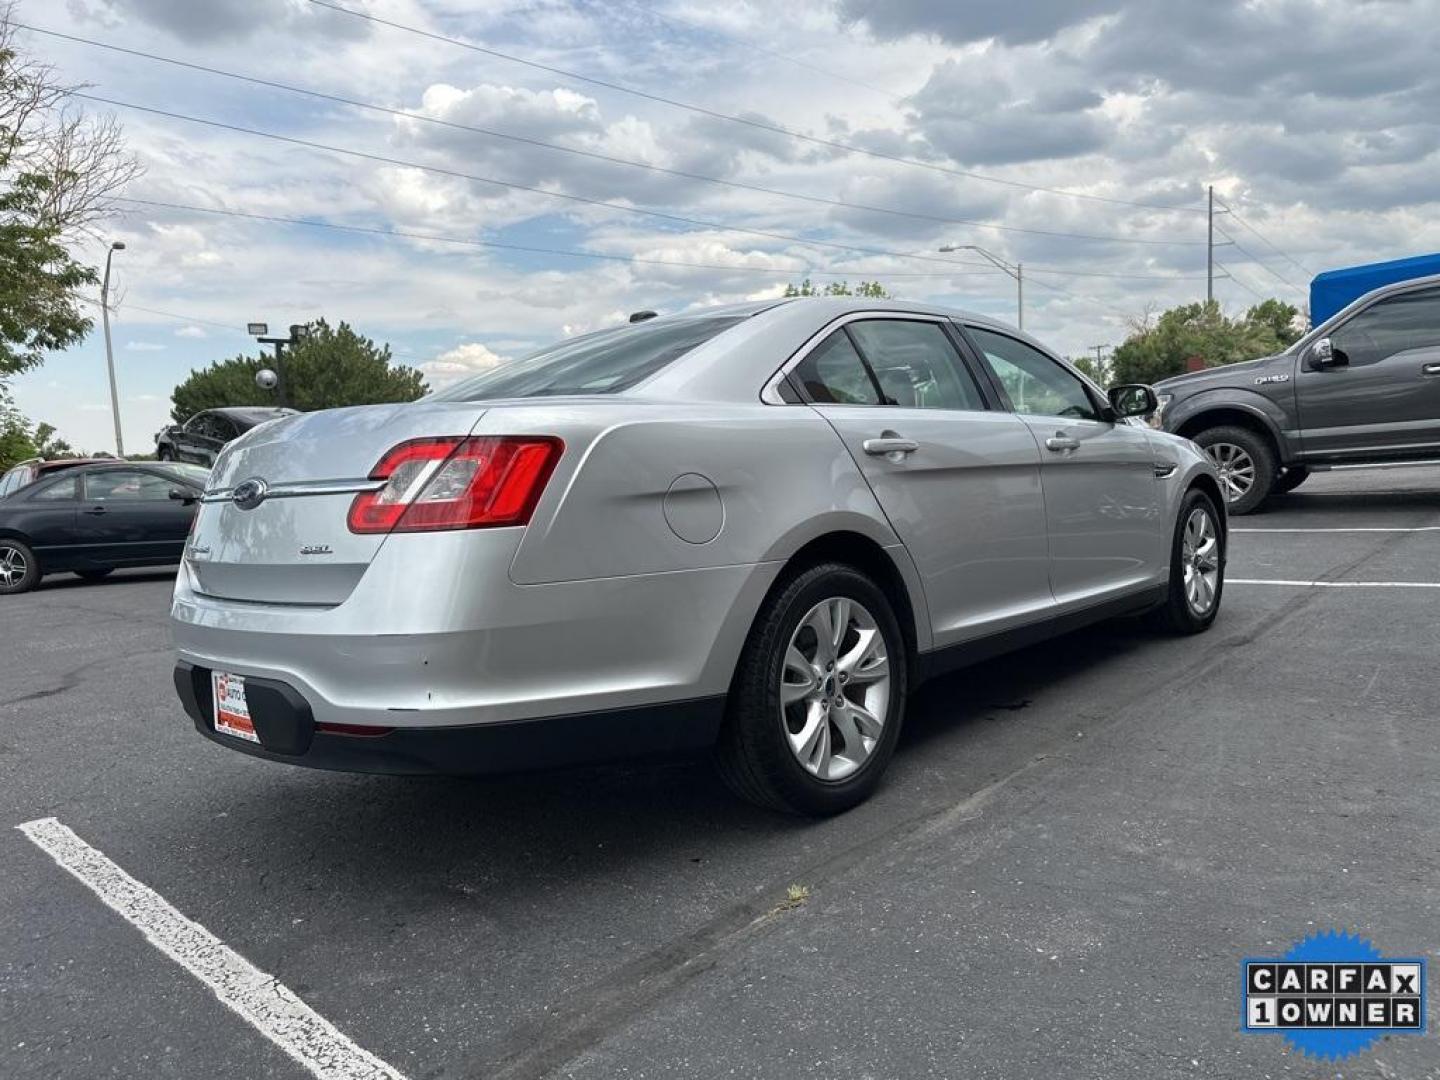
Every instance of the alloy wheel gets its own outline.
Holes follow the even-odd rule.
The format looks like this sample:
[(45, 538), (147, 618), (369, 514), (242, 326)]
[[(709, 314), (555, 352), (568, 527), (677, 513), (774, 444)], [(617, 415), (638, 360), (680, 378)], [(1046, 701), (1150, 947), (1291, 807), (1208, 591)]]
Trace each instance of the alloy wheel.
[(860, 603), (848, 597), (833, 597), (816, 604), (797, 625), (785, 652), (780, 679), (780, 716), (791, 752), (806, 771), (823, 781), (842, 781), (862, 769), (880, 739), (888, 712), (891, 683), (891, 664), (883, 635), (873, 615)]
[(1205, 616), (1215, 604), (1220, 582), (1220, 548), (1217, 529), (1209, 511), (1202, 507), (1195, 507), (1187, 517), (1182, 538), (1182, 557), (1184, 585), (1187, 604), (1195, 616)]
[(0, 550), (0, 585), (10, 587), (17, 584), (25, 578), (28, 570), (28, 564), (23, 553), (16, 548), (8, 547)]
[(1254, 485), (1256, 477), (1255, 461), (1243, 447), (1227, 442), (1218, 442), (1204, 447), (1205, 452), (1216, 467), (1228, 502), (1233, 503), (1244, 497)]

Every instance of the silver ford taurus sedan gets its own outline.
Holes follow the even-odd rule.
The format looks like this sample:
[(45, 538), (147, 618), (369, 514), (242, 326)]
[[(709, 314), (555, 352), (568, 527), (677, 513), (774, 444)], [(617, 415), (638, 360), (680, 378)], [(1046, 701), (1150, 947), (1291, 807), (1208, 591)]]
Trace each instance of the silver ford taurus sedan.
[(986, 318), (919, 304), (829, 298), (751, 304), (651, 319), (576, 338), (408, 404), (349, 408), (283, 418), (245, 435), (220, 454), (194, 526), (173, 598), (177, 692), (200, 733), (233, 749), (278, 761), (352, 771), (480, 773), (712, 747), (722, 775), (741, 796), (777, 808), (819, 815), (850, 808), (876, 788), (896, 743), (910, 690), (930, 675), (1106, 618), (1143, 613), (1173, 632), (1203, 632), (1219, 612), (1225, 561), (1225, 506), (1213, 467), (1193, 443), (1127, 421), (1155, 408), (1148, 386), (1099, 389), (1030, 337)]

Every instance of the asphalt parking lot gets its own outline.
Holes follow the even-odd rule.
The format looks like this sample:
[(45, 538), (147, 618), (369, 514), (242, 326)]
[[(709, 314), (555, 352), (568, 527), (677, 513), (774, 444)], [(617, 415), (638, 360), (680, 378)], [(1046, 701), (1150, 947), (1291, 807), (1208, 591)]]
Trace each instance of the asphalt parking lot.
[[(1320, 475), (1264, 513), (1236, 520), (1222, 617), (1207, 636), (1157, 640), (1127, 622), (1094, 629), (956, 674), (920, 693), (886, 784), (871, 803), (818, 824), (774, 817), (732, 801), (700, 763), (618, 767), (489, 781), (355, 777), (287, 768), (230, 753), (197, 737), (171, 691), (167, 574), (120, 575), (96, 586), (65, 578), (0, 604), (0, 825), (53, 817), (307, 1003), (355, 1043), (406, 1077), (858, 1077), (1440, 1077), (1440, 1038), (1394, 1037), (1345, 1064), (1321, 1064), (1288, 1051), (1281, 1037), (1238, 1034), (1238, 960), (1283, 951), (1306, 934), (1334, 927), (1362, 933), (1386, 953), (1440, 957), (1440, 619), (1440, 470)], [(18, 831), (0, 828), (0, 1074), (9, 1077), (305, 1077), (304, 1070)]]

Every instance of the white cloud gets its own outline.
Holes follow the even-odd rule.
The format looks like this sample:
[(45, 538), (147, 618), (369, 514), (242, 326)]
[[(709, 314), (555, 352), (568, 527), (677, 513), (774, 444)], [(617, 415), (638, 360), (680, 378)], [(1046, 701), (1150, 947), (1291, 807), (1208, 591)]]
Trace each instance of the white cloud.
[(431, 360), (419, 364), (418, 368), (425, 376), (432, 388), (439, 387), (480, 371), (487, 370), (509, 361), (509, 357), (497, 354), (484, 344), (477, 342), (466, 342), (440, 354)]
[(179, 328), (174, 331), (176, 337), (191, 339), (203, 339), (208, 336), (206, 330), (198, 325), (190, 324)]
[(167, 347), (166, 345), (150, 342), (142, 341), (130, 341), (125, 346), (126, 351), (135, 352), (155, 352), (164, 351)]

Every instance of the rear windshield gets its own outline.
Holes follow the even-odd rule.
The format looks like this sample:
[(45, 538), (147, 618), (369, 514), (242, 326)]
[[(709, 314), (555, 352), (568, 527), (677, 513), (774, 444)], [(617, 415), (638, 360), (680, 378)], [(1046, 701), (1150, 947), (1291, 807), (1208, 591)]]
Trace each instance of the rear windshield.
[(498, 366), (433, 394), (434, 399), (464, 401), (566, 395), (609, 394), (625, 391), (748, 316), (730, 315), (657, 320), (603, 331), (557, 344), (520, 360)]

